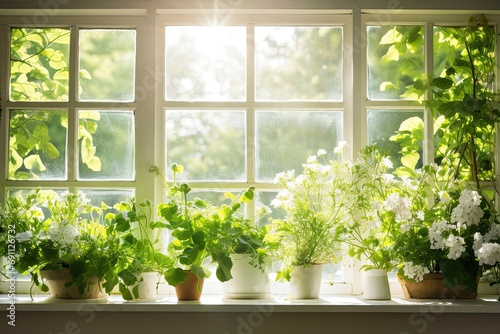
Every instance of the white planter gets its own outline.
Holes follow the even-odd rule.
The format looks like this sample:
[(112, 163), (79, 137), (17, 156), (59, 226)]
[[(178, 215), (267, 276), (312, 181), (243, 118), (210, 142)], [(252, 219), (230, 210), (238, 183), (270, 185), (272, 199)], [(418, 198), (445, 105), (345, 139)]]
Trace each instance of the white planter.
[(372, 269), (365, 272), (364, 281), (364, 289), (363, 298), (369, 300), (390, 300), (391, 296), (388, 278), (386, 270), (382, 269)]
[[(133, 290), (135, 286), (133, 287), (129, 287), (129, 291), (130, 291), (134, 299), (138, 300), (149, 299), (156, 299), (156, 285), (160, 275), (156, 272), (147, 272), (145, 273), (137, 274), (136, 276), (139, 281), (136, 286), (138, 285), (138, 298), (135, 298)], [(142, 276), (142, 281), (141, 279)]]
[(291, 274), (290, 287), (290, 291), (292, 299), (315, 299), (319, 298), (321, 283), (323, 268), (323, 264), (318, 264), (316, 265), (302, 266), (298, 266), (294, 268)]
[(250, 263), (251, 256), (247, 254), (231, 254), (231, 257), (233, 264), (231, 271), (233, 278), (228, 281), (223, 283), (223, 293), (225, 298), (244, 299), (250, 299), (267, 298), (270, 294), (270, 287), (269, 280), (266, 274), (264, 273), (258, 268), (253, 267)]

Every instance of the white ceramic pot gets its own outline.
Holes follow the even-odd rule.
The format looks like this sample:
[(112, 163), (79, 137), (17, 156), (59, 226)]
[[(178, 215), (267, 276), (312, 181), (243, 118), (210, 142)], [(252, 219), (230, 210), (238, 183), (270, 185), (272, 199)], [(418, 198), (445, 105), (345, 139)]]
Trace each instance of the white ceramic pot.
[(270, 294), (270, 286), (268, 276), (258, 268), (254, 267), (250, 262), (251, 256), (247, 254), (230, 254), (233, 264), (231, 271), (233, 278), (228, 281), (223, 283), (223, 293), (225, 298), (244, 299), (250, 299), (267, 298)]
[(292, 299), (315, 299), (319, 298), (321, 283), (323, 268), (323, 264), (315, 264), (317, 265), (302, 266), (298, 266), (294, 268), (291, 274), (290, 287), (290, 291)]
[[(156, 272), (144, 272), (146, 273), (137, 274), (136, 276), (139, 281), (137, 284), (138, 286), (138, 297), (136, 298), (133, 291), (135, 287), (129, 287), (129, 291), (130, 291), (134, 299), (156, 299), (156, 285), (160, 275)], [(142, 276), (142, 281), (141, 279)]]
[(363, 298), (369, 300), (390, 300), (391, 296), (388, 278), (387, 271), (383, 269), (372, 269), (365, 272), (364, 279), (364, 287)]

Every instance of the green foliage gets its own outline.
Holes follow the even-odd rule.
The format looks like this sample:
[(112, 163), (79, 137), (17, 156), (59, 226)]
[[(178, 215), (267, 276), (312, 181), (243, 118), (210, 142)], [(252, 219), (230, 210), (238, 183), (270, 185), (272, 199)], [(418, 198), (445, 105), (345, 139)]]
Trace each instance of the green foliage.
[(360, 152), (358, 160), (353, 164), (348, 165), (343, 177), (349, 180), (352, 191), (356, 197), (348, 211), (351, 218), (350, 223), (345, 225), (343, 231), (344, 241), (348, 246), (348, 254), (352, 257), (362, 260), (366, 259), (370, 264), (363, 267), (367, 269), (375, 268), (389, 270), (395, 266), (394, 241), (399, 232), (398, 218), (395, 212), (385, 209), (383, 205), (388, 198), (395, 194), (400, 185), (392, 178), (386, 176), (392, 166), (391, 162), (377, 146), (365, 146)]
[[(338, 260), (341, 246), (340, 235), (349, 218), (348, 211), (353, 204), (355, 196), (349, 182), (349, 176), (346, 170), (348, 164), (337, 161), (319, 163), (316, 156), (311, 156), (303, 166), (303, 173), (296, 176), (294, 170), (277, 174), (275, 181), (280, 187), (280, 191), (271, 204), (277, 208), (282, 208), (286, 214), (285, 219), (276, 219), (272, 221), (271, 234), (265, 238), (270, 244), (279, 245), (275, 253), (283, 262), (284, 266), (278, 273), (277, 279), (283, 278), (288, 279), (292, 268), (296, 266), (329, 263)], [(319, 150), (317, 156), (323, 156), (326, 152)]]
[(369, 27), (368, 33), (369, 55), (368, 53), (369, 71), (369, 84), (368, 91), (371, 99), (397, 100), (404, 99), (418, 100), (422, 99), (425, 91), (425, 79), (423, 76), (424, 63), (423, 42), (423, 32), (424, 30), (422, 26), (401, 25), (397, 26), (379, 26)]
[[(24, 274), (30, 273), (33, 285), (40, 286), (43, 291), (47, 291), (47, 287), (40, 279), (40, 271), (47, 269), (57, 270), (63, 268), (68, 268), (74, 279), (66, 284), (69, 286), (75, 285), (81, 293), (85, 290), (91, 282), (92, 277), (97, 277), (98, 282), (104, 282), (103, 287), (108, 294), (118, 282), (115, 268), (121, 255), (121, 235), (115, 223), (105, 219), (102, 214), (107, 207), (100, 208), (92, 206), (82, 193), (74, 194), (68, 193), (60, 197), (52, 191), (41, 191), (37, 188), (29, 194), (25, 200), (21, 198), (8, 198), (4, 212), (0, 216), (0, 244), (2, 255), (8, 258), (8, 269)], [(8, 246), (15, 239), (15, 255)], [(47, 208), (49, 216), (45, 218), (42, 209)]]
[[(69, 57), (70, 30), (58, 28), (11, 28), (11, 36), (10, 97), (12, 101), (68, 101)], [(38, 111), (16, 110), (11, 113), (9, 129), (9, 179), (39, 179), (46, 175), (59, 178), (64, 177), (62, 169), (65, 163), (66, 147), (66, 130), (68, 126), (68, 117), (67, 112), (46, 110)], [(82, 123), (80, 127), (81, 152), (83, 161), (91, 170), (99, 171), (101, 165), (99, 159), (95, 155), (95, 147), (92, 140), (92, 134), (95, 133), (96, 125), (91, 128), (87, 123)], [(82, 69), (82, 75), (88, 72)]]
[(172, 164), (172, 169), (174, 176), (174, 182), (171, 187), (165, 180), (158, 167), (154, 166), (149, 171), (161, 178), (167, 192), (168, 202), (157, 205), (158, 215), (164, 219), (164, 226), (172, 231), (171, 235), (173, 239), (168, 246), (169, 253), (175, 260), (174, 266), (165, 272), (165, 278), (169, 284), (175, 286), (187, 280), (187, 273), (182, 272), (189, 269), (199, 278), (209, 277), (210, 273), (205, 265), (213, 262), (216, 266), (216, 276), (222, 283), (232, 278), (231, 274), (232, 262), (229, 255), (240, 230), (233, 228), (233, 222), (243, 222), (241, 209), (243, 204), (253, 199), (254, 187), (250, 187), (237, 196), (230, 194), (226, 195), (231, 199), (231, 203), (217, 206), (198, 198), (189, 201), (188, 196), (191, 190), (189, 184), (185, 183), (177, 184), (175, 181), (178, 174), (185, 170), (180, 164)]
[(138, 291), (138, 283), (143, 280), (140, 274), (148, 272), (157, 272), (161, 274), (172, 267), (173, 261), (170, 257), (164, 254), (160, 250), (160, 240), (161, 232), (165, 225), (158, 221), (153, 220), (155, 210), (152, 202), (148, 200), (138, 204), (133, 198), (130, 202), (120, 202), (113, 207), (118, 211), (118, 214), (108, 214), (107, 218), (110, 219), (116, 230), (121, 233), (121, 256), (116, 267), (116, 271), (120, 279), (119, 286), (119, 290), (125, 300), (140, 298)]

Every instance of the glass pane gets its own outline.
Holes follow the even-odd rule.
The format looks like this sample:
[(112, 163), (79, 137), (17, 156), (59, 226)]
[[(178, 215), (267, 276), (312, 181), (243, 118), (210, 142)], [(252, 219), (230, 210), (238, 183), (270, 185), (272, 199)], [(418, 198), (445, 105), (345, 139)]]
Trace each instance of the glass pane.
[(343, 57), (343, 33), (341, 27), (255, 27), (256, 85), (256, 100), (303, 100), (342, 101)]
[(10, 43), (11, 47), (10, 56), (10, 99), (13, 101), (68, 101), (68, 81), (69, 51), (70, 33), (69, 29), (49, 28), (40, 29), (26, 28), (12, 28)]
[(189, 26), (182, 27), (170, 26), (165, 28), (166, 60), (166, 100), (185, 101), (199, 100), (208, 101), (240, 101), (246, 98), (246, 28), (231, 26), (220, 27), (204, 26)]
[[(424, 115), (422, 110), (408, 110), (404, 111), (398, 110), (368, 110), (367, 116), (368, 132), (368, 145), (375, 144), (380, 147), (389, 154), (393, 163), (394, 169), (401, 166), (401, 152), (403, 149), (405, 153), (413, 152), (418, 154), (417, 159), (418, 159), (417, 168), (422, 167), (423, 140), (424, 138), (423, 119)], [(399, 142), (394, 141), (397, 130), (402, 130), (406, 132), (400, 137)]]
[(135, 90), (136, 30), (104, 30), (94, 29), (92, 30), (80, 30), (79, 37), (79, 99), (82, 101), (117, 101), (126, 102), (134, 100)]
[(78, 179), (84, 179), (134, 180), (135, 176), (135, 120), (133, 112), (129, 111), (109, 111), (81, 110), (78, 112), (79, 118), (79, 129), (78, 133), (79, 145), (79, 162)]
[[(135, 191), (132, 189), (78, 189), (83, 192), (90, 201), (93, 206), (101, 207), (101, 203), (104, 203), (110, 207), (114, 205), (123, 201), (128, 203), (135, 195)], [(116, 209), (110, 209), (105, 212), (112, 212), (116, 213)]]
[(271, 181), (277, 173), (294, 169), (298, 171), (302, 171), (302, 164), (306, 162), (308, 157), (316, 154), (319, 149), (324, 149), (328, 152), (327, 159), (333, 159), (333, 152), (338, 143), (342, 138), (342, 112), (336, 111), (308, 112), (309, 111), (291, 112), (267, 111), (258, 111), (256, 115), (256, 130), (257, 134), (256, 155), (256, 176), (258, 181)]
[[(467, 53), (465, 52), (466, 46), (464, 43), (461, 30), (464, 27), (433, 27), (434, 36), (433, 45), (434, 57), (433, 61), (434, 67), (434, 75), (437, 77), (446, 77), (454, 81), (454, 86), (447, 91), (449, 95), (445, 96), (450, 99), (462, 100), (464, 91), (458, 89), (454, 89), (456, 85), (472, 86), (470, 68), (468, 64), (470, 60)], [(480, 82), (485, 86), (491, 88), (494, 79), (494, 75), (488, 78), (492, 82)], [(449, 76), (446, 72), (449, 68), (453, 68), (453, 71)], [(457, 66), (456, 59), (460, 59), (462, 63)], [(472, 90), (466, 93), (472, 94)]]
[(368, 100), (416, 100), (420, 98), (424, 92), (423, 76), (424, 68), (423, 26), (369, 26), (367, 29), (368, 36), (367, 47), (368, 76), (367, 80)]
[(35, 110), (12, 110), (10, 114), (9, 131), (9, 180), (59, 180), (67, 178), (66, 163), (67, 129), (67, 111)]
[[(179, 110), (167, 110), (166, 115), (166, 134), (167, 166), (177, 163), (184, 166), (184, 173), (178, 176), (178, 180), (245, 180), (245, 164), (246, 159), (245, 138), (246, 131), (245, 122), (245, 111), (201, 111)], [(172, 176), (168, 167), (168, 178)]]

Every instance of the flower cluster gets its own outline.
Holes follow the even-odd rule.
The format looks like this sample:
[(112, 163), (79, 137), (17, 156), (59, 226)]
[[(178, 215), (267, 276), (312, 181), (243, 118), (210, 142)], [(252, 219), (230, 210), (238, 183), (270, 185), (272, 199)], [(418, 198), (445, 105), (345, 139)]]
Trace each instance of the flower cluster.
[(419, 281), (423, 280), (424, 274), (426, 274), (430, 273), (429, 269), (427, 267), (420, 265), (416, 265), (412, 263), (414, 262), (405, 262), (402, 264), (402, 268), (405, 274), (405, 276), (412, 280)]

